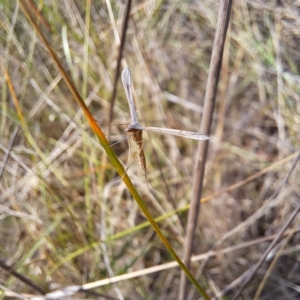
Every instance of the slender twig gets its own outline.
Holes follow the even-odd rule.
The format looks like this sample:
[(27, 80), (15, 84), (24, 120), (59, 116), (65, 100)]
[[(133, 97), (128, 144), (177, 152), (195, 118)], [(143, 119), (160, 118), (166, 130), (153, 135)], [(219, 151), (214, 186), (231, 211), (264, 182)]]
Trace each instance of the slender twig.
[(31, 8), (32, 13), (36, 16), (37, 20), (47, 28), (47, 30), (51, 31), (51, 27), (49, 23), (44, 17), (40, 11), (39, 11), (35, 5), (35, 3), (31, 0), (26, 0), (27, 5)]
[(35, 284), (32, 280), (20, 273), (14, 270), (14, 268), (10, 266), (4, 261), (1, 258), (0, 260), (0, 268), (4, 269), (4, 270), (20, 280), (21, 281), (30, 287), (34, 290), (41, 294), (46, 294), (46, 292), (41, 288)]
[[(212, 119), (220, 71), (222, 62), (222, 58), (226, 35), (229, 22), (232, 3), (232, 0), (221, 0), (219, 9), (218, 20), (215, 36), (209, 72), (204, 103), (204, 111), (200, 129), (200, 131), (209, 136)], [(198, 218), (200, 206), (200, 200), (202, 193), (202, 189), (208, 146), (208, 141), (203, 143), (199, 143), (196, 166), (194, 171), (193, 190), (191, 204), (188, 217), (186, 235), (186, 240), (183, 259), (184, 259), (186, 265), (189, 266), (192, 253), (192, 249), (195, 229)], [(186, 297), (186, 289), (187, 281), (185, 275), (181, 271), (181, 277), (179, 293), (179, 299), (184, 300)]]
[(8, 146), (8, 150), (5, 156), (3, 161), (3, 165), (0, 170), (0, 178), (1, 178), (7, 162), (12, 148), (16, 137), (17, 136), (18, 128), (15, 128), (15, 129), (12, 136)]
[[(284, 249), (287, 245), (292, 237), (299, 224), (300, 221), (299, 218), (291, 231), (289, 235), (284, 241), (280, 247), (279, 251), (278, 251), (268, 269), (264, 276), (264, 277), (260, 283), (259, 287), (253, 299), (254, 300), (258, 300), (265, 286), (268, 279), (271, 275), (272, 270), (274, 269), (278, 261), (278, 260), (281, 256)], [(287, 222), (286, 226), (287, 226), (292, 223), (298, 213), (299, 213), (300, 209), (300, 203), (297, 208), (296, 208), (291, 216)]]
[(242, 274), (227, 286), (221, 291), (217, 294), (216, 293), (215, 297), (211, 299), (213, 300), (222, 299), (222, 297), (224, 297), (228, 295), (230, 293), (240, 284), (246, 279), (255, 267), (255, 265), (254, 265), (248, 269)]
[(127, 0), (124, 15), (122, 29), (121, 38), (118, 55), (117, 60), (117, 64), (114, 76), (113, 89), (110, 100), (110, 104), (109, 125), (112, 121), (113, 117), (113, 112), (116, 94), (117, 86), (121, 65), (122, 55), (125, 43), (126, 33), (128, 25), (129, 18), (131, 5), (132, 0)]

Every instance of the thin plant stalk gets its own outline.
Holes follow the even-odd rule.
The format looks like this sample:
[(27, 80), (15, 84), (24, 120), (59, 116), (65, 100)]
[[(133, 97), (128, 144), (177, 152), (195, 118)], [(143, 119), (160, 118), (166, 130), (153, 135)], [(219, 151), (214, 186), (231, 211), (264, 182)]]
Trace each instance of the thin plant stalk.
[[(200, 131), (209, 136), (211, 126), (219, 77), (222, 62), (222, 58), (226, 35), (229, 22), (232, 3), (232, 0), (221, 0), (220, 3), (217, 26), (214, 41), (208, 78), (204, 103), (204, 109), (203, 116), (200, 128)], [(186, 240), (183, 258), (185, 263), (189, 268), (190, 264), (190, 260), (193, 250), (193, 245), (195, 229), (197, 225), (200, 206), (205, 169), (205, 165), (208, 148), (208, 141), (198, 144), (197, 160), (194, 172), (193, 189), (191, 203), (187, 223), (186, 236)], [(187, 282), (185, 274), (181, 272), (179, 295), (178, 299), (182, 300), (186, 299), (186, 292)]]
[(117, 58), (117, 64), (114, 76), (113, 89), (110, 101), (110, 108), (109, 119), (108, 123), (110, 124), (112, 122), (113, 116), (113, 112), (115, 101), (116, 95), (117, 85), (119, 78), (119, 76), (121, 65), (123, 50), (125, 45), (126, 33), (129, 21), (130, 10), (131, 6), (132, 0), (127, 0), (124, 15), (122, 27), (121, 39), (119, 47), (118, 57)]

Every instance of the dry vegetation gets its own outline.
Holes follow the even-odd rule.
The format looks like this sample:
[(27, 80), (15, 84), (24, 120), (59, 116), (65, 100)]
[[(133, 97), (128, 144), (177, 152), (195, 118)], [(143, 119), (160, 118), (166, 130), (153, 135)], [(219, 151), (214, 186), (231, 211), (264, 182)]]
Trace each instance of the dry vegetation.
[[(20, 122), (7, 85), (1, 71), (0, 166), (4, 168), (0, 181), (0, 258), (48, 292), (72, 285), (79, 285), (163, 264), (174, 261), (150, 226), (136, 227), (146, 220), (108, 160), (48, 53), (35, 34), (16, 1), (0, 1), (1, 61), (8, 70), (27, 126)], [(278, 233), (299, 204), (299, 166), (292, 167), (297, 157), (300, 135), (299, 18), (300, 4), (294, 1), (251, 1), (237, 0), (233, 4), (231, 21), (228, 32), (210, 142), (203, 197), (209, 197), (201, 207), (195, 255), (218, 249), (217, 255), (193, 264), (191, 271), (212, 296), (225, 288), (257, 262), (272, 240), (267, 238)], [(124, 52), (124, 61), (132, 71), (135, 98), (141, 123), (150, 126), (160, 126), (195, 131), (199, 128), (218, 10), (216, 1), (133, 1)], [(88, 32), (86, 26), (86, 1), (33, 1), (52, 28), (39, 24), (96, 119), (108, 123), (111, 96), (124, 8), (122, 1), (92, 1)], [(197, 142), (160, 134), (144, 134), (150, 193), (135, 156), (136, 146), (128, 146), (123, 125), (112, 125), (109, 138), (111, 144), (122, 141), (112, 147), (125, 165), (129, 154), (131, 160), (128, 172), (154, 218), (189, 204)], [(253, 298), (274, 257), (278, 255), (259, 299), (296, 299), (299, 294), (299, 233), (281, 240), (244, 291), (245, 300)], [(94, 292), (109, 295), (115, 299), (177, 299), (180, 268), (172, 268), (96, 288)], [(158, 224), (178, 254), (182, 256), (187, 210), (183, 209), (180, 213), (164, 219)], [(129, 122), (128, 106), (119, 80), (114, 111), (114, 124), (125, 124)], [(1, 270), (0, 284), (13, 292), (34, 294), (33, 290), (8, 273)], [(189, 286), (188, 299), (200, 299), (193, 287)], [(95, 299), (100, 296), (77, 293), (73, 297)], [(297, 217), (287, 230), (296, 230), (299, 222)], [(236, 286), (226, 297), (231, 300)], [(226, 191), (237, 182), (242, 184)], [(6, 164), (4, 159), (11, 148)], [(239, 249), (229, 248), (238, 245)], [(252, 241), (253, 245), (243, 243)]]

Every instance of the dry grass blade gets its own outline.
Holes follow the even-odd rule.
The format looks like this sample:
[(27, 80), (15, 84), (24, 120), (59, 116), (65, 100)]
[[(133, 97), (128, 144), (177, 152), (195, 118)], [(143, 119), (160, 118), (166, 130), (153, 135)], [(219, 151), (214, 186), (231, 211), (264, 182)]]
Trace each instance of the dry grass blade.
[(9, 157), (14, 142), (18, 132), (18, 128), (16, 128), (13, 133), (11, 139), (7, 148), (8, 150), (8, 152), (7, 152), (5, 157), (3, 161), (3, 165), (0, 170), (0, 179), (2, 176), (3, 172), (5, 168), (5, 166)]
[(44, 17), (40, 11), (39, 11), (35, 5), (35, 3), (31, 0), (26, 0), (26, 1), (28, 5), (31, 9), (33, 13), (36, 17), (38, 21), (46, 27), (48, 31), (51, 31), (51, 27), (49, 23)]

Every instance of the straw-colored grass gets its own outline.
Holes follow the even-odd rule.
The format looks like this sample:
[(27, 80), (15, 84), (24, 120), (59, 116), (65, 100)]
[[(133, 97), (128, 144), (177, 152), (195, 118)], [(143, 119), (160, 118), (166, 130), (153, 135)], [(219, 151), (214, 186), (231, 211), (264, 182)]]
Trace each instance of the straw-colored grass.
[[(0, 38), (1, 64), (7, 69), (24, 119), (20, 118), (4, 76), (1, 70), (0, 137), (0, 170), (4, 168), (0, 180), (0, 259), (48, 292), (74, 285), (83, 285), (107, 278), (125, 274), (117, 283), (95, 287), (92, 291), (120, 299), (177, 299), (180, 274), (180, 268), (168, 265), (157, 271), (154, 267), (173, 262), (172, 257), (146, 220), (104, 151), (46, 49), (16, 2), (5, 0), (0, 3)], [(300, 128), (299, 69), (299, 5), (292, 2), (262, 4), (258, 2), (234, 1), (228, 32), (209, 147), (202, 206), (195, 238), (195, 255), (220, 250), (213, 255), (193, 263), (190, 271), (212, 297), (225, 288), (258, 261), (270, 243), (270, 237), (278, 233), (299, 203), (299, 166), (291, 169), (299, 151)], [(123, 68), (127, 64), (132, 73), (134, 93), (139, 119), (143, 125), (197, 131), (199, 127), (217, 17), (218, 7), (215, 1), (145, 1), (132, 3), (123, 56)], [(124, 7), (124, 3), (108, 1), (91, 1), (90, 14), (86, 17), (87, 1), (33, 1), (40, 13), (32, 13), (41, 29), (70, 76), (94, 118), (103, 123), (108, 123), (112, 89)], [(178, 255), (182, 256), (188, 205), (190, 201), (197, 143), (187, 139), (154, 133), (144, 134), (144, 147), (150, 191), (138, 163), (136, 146), (126, 141), (124, 130), (129, 122), (129, 108), (119, 79), (110, 136), (106, 136), (113, 148), (125, 168), (130, 155), (128, 174), (153, 217), (161, 217), (158, 224)], [(264, 286), (260, 299), (285, 299), (296, 297), (298, 280), (299, 238), (297, 234), (289, 237), (285, 248), (276, 247), (280, 255)], [(7, 272), (0, 270), (1, 298), (6, 293), (33, 294), (38, 293)], [(246, 298), (253, 298), (275, 255), (276, 250), (243, 291)], [(194, 286), (189, 285), (187, 299), (199, 299)], [(71, 297), (96, 299), (96, 295), (78, 293)], [(234, 286), (227, 296), (230, 300), (239, 287)], [(142, 271), (137, 277), (129, 278), (135, 271)], [(100, 125), (104, 132), (108, 132), (107, 125)], [(294, 221), (289, 229), (299, 225)], [(292, 170), (288, 180), (283, 179)]]

